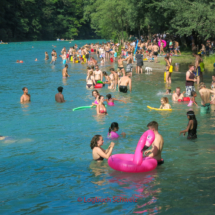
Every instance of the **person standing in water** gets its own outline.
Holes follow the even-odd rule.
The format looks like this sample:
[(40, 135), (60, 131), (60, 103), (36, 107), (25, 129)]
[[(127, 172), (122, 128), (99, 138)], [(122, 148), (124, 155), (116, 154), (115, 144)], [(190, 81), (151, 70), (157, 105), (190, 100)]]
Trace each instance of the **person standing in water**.
[(137, 61), (136, 69), (136, 73), (138, 74), (142, 73), (141, 74), (143, 73), (143, 68), (142, 70), (143, 64), (143, 58), (140, 50), (137, 50), (137, 52), (135, 56), (135, 57)]
[(157, 160), (158, 165), (163, 164), (164, 162), (164, 161), (161, 156), (161, 155), (163, 148), (164, 142), (163, 137), (159, 134), (158, 129), (158, 123), (155, 121), (150, 122), (147, 126), (148, 128), (148, 129), (153, 131), (155, 135), (155, 138), (153, 143), (152, 144), (152, 149), (150, 150), (145, 151), (144, 154), (145, 156), (148, 155), (148, 157), (151, 157)]
[(203, 113), (210, 113), (210, 98), (211, 94), (215, 94), (215, 91), (211, 90), (206, 88), (205, 84), (202, 81), (199, 86), (199, 91), (201, 99), (201, 107), (200, 112)]
[(64, 100), (64, 97), (62, 93), (63, 89), (63, 87), (59, 86), (61, 87), (56, 88), (58, 89), (58, 92), (55, 96), (55, 101), (59, 103), (63, 103), (67, 100)]
[(118, 83), (118, 88), (120, 92), (127, 93), (127, 86), (129, 86), (130, 93), (132, 91), (132, 87), (131, 78), (129, 78), (129, 77), (125, 75), (125, 70), (123, 69), (125, 68), (121, 69), (123, 76), (124, 77), (121, 77)]
[(184, 92), (182, 93), (179, 91), (181, 90), (180, 87), (177, 87), (176, 90), (177, 91), (173, 93), (172, 98), (173, 101), (178, 101), (180, 98), (182, 100), (184, 96)]
[(45, 60), (48, 60), (49, 58), (48, 52), (45, 52)]
[(119, 77), (118, 76), (117, 72), (115, 72), (114, 68), (110, 68), (110, 71), (112, 75), (113, 73), (115, 84), (115, 89), (116, 89), (118, 82)]
[(131, 52), (128, 52), (128, 56), (122, 61), (127, 61), (126, 72), (128, 76), (132, 76), (132, 71), (133, 65), (132, 67), (133, 60), (133, 56), (132, 58)]
[(94, 71), (95, 81), (97, 84), (97, 81), (102, 81), (103, 79), (103, 74), (101, 70), (99, 70), (99, 66), (97, 64), (95, 67), (96, 70)]
[(28, 88), (27, 87), (23, 87), (22, 90), (23, 90), (23, 94), (20, 99), (20, 101), (21, 103), (30, 102), (31, 97), (29, 93), (28, 95)]
[(195, 91), (194, 82), (196, 82), (195, 76), (193, 72), (194, 71), (194, 67), (195, 66), (191, 65), (190, 64), (189, 69), (186, 73), (186, 94), (187, 96), (191, 96), (191, 92), (194, 91)]
[(181, 135), (182, 132), (184, 135), (184, 137), (187, 131), (188, 133), (187, 139), (196, 139), (197, 137), (197, 121), (195, 115), (193, 111), (188, 111), (187, 113), (187, 117), (189, 121), (187, 128), (185, 130), (181, 131), (179, 135)]
[[(213, 74), (212, 77), (211, 90), (215, 92), (215, 74)], [(215, 96), (213, 93), (211, 96), (211, 102), (209, 103), (214, 104), (215, 104)]]
[(157, 59), (159, 48), (157, 44), (158, 43), (154, 43), (153, 48), (152, 46), (153, 50), (153, 54), (155, 59), (155, 63), (158, 63)]
[(114, 146), (115, 145), (114, 142), (111, 142), (107, 150), (104, 150), (101, 146), (103, 145), (104, 141), (102, 136), (100, 135), (96, 135), (92, 138), (90, 146), (92, 150), (92, 155), (94, 160), (97, 161), (102, 161), (104, 158), (107, 159), (111, 156)]
[(63, 78), (71, 77), (68, 75), (67, 68), (68, 70), (68, 65), (66, 64), (64, 69), (62, 70), (62, 74)]

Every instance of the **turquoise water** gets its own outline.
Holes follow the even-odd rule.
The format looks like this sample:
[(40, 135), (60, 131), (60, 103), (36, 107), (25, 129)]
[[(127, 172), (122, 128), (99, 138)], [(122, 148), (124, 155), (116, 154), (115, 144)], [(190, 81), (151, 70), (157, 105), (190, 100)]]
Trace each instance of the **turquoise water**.
[[(215, 132), (215, 117), (214, 106), (211, 114), (201, 116), (199, 108), (194, 107), (198, 122), (198, 139), (194, 141), (189, 141), (184, 137), (179, 135), (180, 130), (185, 129), (188, 122), (185, 112), (190, 109), (183, 103), (174, 103), (170, 100), (173, 110), (172, 112), (158, 112), (146, 109), (147, 105), (159, 107), (161, 97), (160, 92), (164, 92), (163, 73), (153, 71), (152, 75), (136, 75), (132, 78), (133, 86), (133, 92), (125, 95), (118, 92), (112, 92), (113, 97), (126, 100), (127, 104), (116, 102), (115, 107), (108, 107), (108, 116), (98, 118), (94, 108), (72, 112), (73, 108), (91, 104), (93, 100), (91, 92), (85, 89), (86, 65), (69, 63), (69, 73), (71, 77), (63, 81), (61, 71), (63, 66), (59, 57), (55, 66), (44, 61), (44, 52), (48, 51), (50, 57), (52, 45), (56, 45), (58, 57), (64, 45), (68, 48), (76, 43), (82, 45), (90, 41), (54, 42), (36, 42), (14, 43), (0, 46), (1, 59), (0, 70), (1, 87), (0, 92), (1, 99), (0, 106), (1, 121), (0, 126), (0, 135), (9, 136), (8, 140), (0, 142), (0, 214), (92, 214), (96, 213), (111, 214), (211, 214), (215, 207), (214, 180), (215, 174), (214, 163), (215, 148), (214, 144)], [(134, 153), (138, 141), (143, 132), (147, 130), (146, 124), (155, 119), (159, 124), (159, 130), (164, 138), (163, 158), (166, 164), (160, 166), (152, 172), (136, 174), (123, 173), (114, 171), (108, 166), (107, 161), (99, 163), (92, 161), (92, 152), (90, 148), (91, 138), (96, 134), (100, 134), (106, 137), (108, 129), (112, 121), (118, 121), (120, 128), (119, 132), (125, 132), (127, 136), (116, 141), (113, 153)], [(179, 86), (185, 91), (185, 69), (179, 73), (173, 73), (173, 80), (172, 89)], [(19, 101), (24, 86), (28, 88), (32, 98), (32, 103), (22, 105)], [(63, 86), (66, 103), (56, 104), (54, 97), (59, 86)], [(94, 197), (102, 199), (109, 198), (106, 203), (92, 203)], [(204, 80), (208, 87), (211, 82), (211, 76), (207, 73)], [(106, 71), (110, 67), (117, 67), (117, 65), (108, 63), (101, 69)], [(105, 95), (110, 91), (106, 88), (100, 90), (101, 95)], [(104, 149), (111, 143), (105, 137)], [(16, 59), (23, 60), (24, 64), (15, 64)], [(131, 202), (123, 202), (121, 198), (131, 198)], [(196, 101), (200, 103), (199, 93)], [(38, 58), (38, 62), (34, 62), (35, 58)], [(78, 201), (79, 196), (83, 201)]]

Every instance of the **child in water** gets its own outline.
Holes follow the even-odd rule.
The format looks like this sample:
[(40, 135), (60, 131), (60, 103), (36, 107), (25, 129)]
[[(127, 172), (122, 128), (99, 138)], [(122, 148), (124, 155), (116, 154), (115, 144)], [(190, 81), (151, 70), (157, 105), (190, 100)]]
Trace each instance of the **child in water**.
[(104, 100), (108, 102), (106, 103), (110, 106), (114, 106), (114, 101), (120, 101), (126, 103), (125, 101), (114, 98), (112, 98), (111, 94), (107, 94), (106, 97), (108, 98)]
[(165, 95), (171, 95), (171, 89), (167, 89)]
[(101, 65), (104, 65), (104, 58), (102, 56), (101, 61)]
[[(115, 122), (111, 123), (111, 126), (110, 126), (107, 138), (112, 139), (116, 139), (120, 137), (116, 132), (119, 130), (119, 126), (117, 122)], [(121, 134), (124, 138), (126, 136), (125, 132), (122, 132)]]
[(197, 121), (195, 115), (196, 114), (192, 111), (188, 111), (187, 113), (187, 117), (189, 121), (187, 128), (185, 130), (181, 131), (179, 135), (182, 133), (184, 134), (184, 137), (187, 131), (188, 133), (187, 139), (196, 139), (197, 137), (197, 133), (196, 135), (197, 131), (196, 132), (197, 128)]
[(169, 101), (167, 97), (162, 97), (161, 100), (161, 104), (160, 109), (171, 109), (171, 104), (170, 106)]
[(198, 94), (194, 91), (192, 91), (191, 94), (192, 98), (191, 96), (190, 101), (188, 105), (186, 106), (191, 107), (193, 104), (194, 103), (197, 107), (198, 105), (195, 100), (195, 98), (197, 95)]

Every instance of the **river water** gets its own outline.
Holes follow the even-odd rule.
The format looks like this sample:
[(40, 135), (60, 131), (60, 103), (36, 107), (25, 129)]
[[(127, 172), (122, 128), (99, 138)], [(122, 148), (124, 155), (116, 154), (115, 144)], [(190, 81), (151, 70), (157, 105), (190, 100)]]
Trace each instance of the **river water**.
[[(179, 136), (179, 132), (186, 128), (188, 121), (185, 112), (189, 110), (186, 103), (173, 103), (169, 95), (173, 112), (159, 112), (147, 109), (147, 105), (155, 107), (160, 107), (160, 99), (166, 87), (163, 81), (163, 72), (153, 71), (152, 75), (134, 75), (132, 79), (133, 87), (132, 93), (124, 94), (117, 92), (112, 92), (113, 97), (126, 100), (127, 104), (118, 102), (114, 107), (108, 107), (108, 116), (102, 117), (96, 116), (95, 108), (72, 112), (72, 108), (89, 105), (94, 101), (90, 91), (85, 89), (86, 65), (69, 63), (68, 71), (71, 77), (66, 80), (62, 79), (62, 61), (58, 58), (56, 65), (50, 65), (50, 61), (44, 62), (44, 52), (51, 54), (52, 45), (56, 45), (58, 55), (64, 46), (68, 48), (76, 43), (80, 46), (93, 41), (55, 42), (57, 41), (47, 42), (32, 42), (12, 43), (0, 46), (1, 59), (0, 70), (0, 78), (1, 82), (0, 93), (1, 98), (0, 107), (0, 135), (9, 136), (6, 140), (0, 142), (0, 214), (116, 214), (212, 214), (215, 209), (214, 179), (215, 175), (215, 165), (214, 161), (215, 151), (214, 141), (215, 137), (215, 114), (213, 106), (211, 114), (201, 115), (198, 107), (193, 107), (198, 121), (198, 139), (194, 141), (189, 141), (183, 136)], [(98, 163), (92, 160), (92, 152), (90, 148), (90, 141), (95, 134), (100, 134), (105, 138), (104, 149), (111, 143), (106, 138), (110, 124), (115, 121), (119, 123), (120, 132), (125, 132), (127, 136), (116, 141), (113, 154), (124, 153), (134, 153), (138, 141), (143, 132), (147, 130), (147, 124), (153, 120), (159, 122), (159, 131), (164, 137), (164, 147), (162, 155), (165, 163), (151, 172), (135, 174), (122, 173), (112, 170), (105, 161)], [(172, 91), (179, 85), (185, 91), (185, 74), (186, 70), (179, 66), (179, 73), (173, 73)], [(28, 87), (32, 100), (30, 104), (20, 104), (20, 98), (23, 87)], [(59, 86), (63, 86), (66, 103), (56, 104), (54, 97)], [(110, 67), (117, 68), (117, 64), (112, 64), (108, 61), (100, 70), (108, 72)], [(210, 86), (211, 78), (210, 74), (205, 74), (205, 80), (206, 86)], [(105, 88), (99, 91), (103, 95), (109, 94), (109, 90)], [(107, 202), (93, 202), (96, 197), (101, 201), (105, 198)], [(15, 60), (23, 60), (24, 64), (17, 64)], [(199, 93), (196, 100), (200, 103)]]

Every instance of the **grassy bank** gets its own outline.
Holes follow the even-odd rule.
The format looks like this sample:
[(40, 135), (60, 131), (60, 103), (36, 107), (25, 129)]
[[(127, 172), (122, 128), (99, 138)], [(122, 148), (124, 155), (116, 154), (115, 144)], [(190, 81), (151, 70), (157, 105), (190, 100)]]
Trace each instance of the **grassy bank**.
[[(183, 51), (182, 50), (181, 55), (177, 56), (171, 56), (172, 60), (174, 64), (177, 63), (184, 63), (189, 64), (187, 63), (194, 64), (195, 60), (195, 57), (192, 56), (192, 52), (188, 51)], [(161, 57), (158, 58), (160, 64), (165, 65), (166, 65), (166, 63), (164, 59), (164, 56), (163, 58)]]
[[(176, 63), (194, 64), (195, 62), (195, 57), (192, 56), (192, 52), (190, 51), (182, 51), (181, 54), (181, 56), (173, 56), (171, 57), (174, 65)], [(213, 72), (214, 66), (213, 66), (215, 62), (215, 54), (214, 54), (207, 57), (203, 57), (203, 61), (205, 66), (205, 70), (209, 72)], [(164, 57), (159, 57), (158, 60), (160, 64), (165, 65), (166, 65), (166, 63), (164, 59)]]

